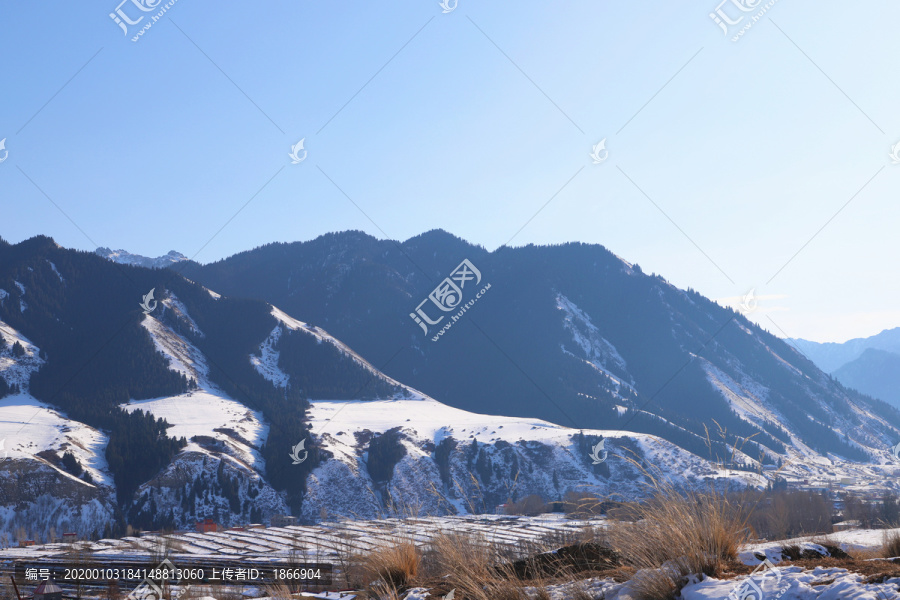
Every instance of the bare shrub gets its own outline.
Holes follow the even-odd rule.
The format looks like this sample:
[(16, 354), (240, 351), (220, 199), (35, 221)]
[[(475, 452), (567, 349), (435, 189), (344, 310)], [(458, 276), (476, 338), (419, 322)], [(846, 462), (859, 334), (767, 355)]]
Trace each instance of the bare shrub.
[(540, 495), (532, 494), (516, 502), (507, 503), (505, 509), (505, 513), (509, 515), (515, 515), (534, 516), (548, 512), (548, 505)]
[(765, 510), (755, 511), (749, 518), (748, 522), (758, 535), (770, 539), (783, 539), (812, 534), (831, 533), (832, 527), (833, 504), (826, 498), (819, 494), (806, 491), (777, 491), (768, 493), (758, 492), (744, 493), (741, 498), (744, 502), (761, 506), (765, 505)]

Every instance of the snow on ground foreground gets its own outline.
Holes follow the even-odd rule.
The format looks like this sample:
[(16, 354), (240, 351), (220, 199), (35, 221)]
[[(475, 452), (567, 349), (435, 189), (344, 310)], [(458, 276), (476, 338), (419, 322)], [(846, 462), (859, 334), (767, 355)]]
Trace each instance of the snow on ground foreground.
[[(801, 567), (784, 567), (779, 569), (781, 577), (780, 581), (770, 575), (759, 585), (764, 594), (759, 600), (899, 600), (900, 594), (897, 590), (900, 583), (900, 578), (889, 579), (882, 583), (865, 583), (866, 577), (840, 568), (824, 568), (818, 567), (812, 570), (805, 570)], [(725, 600), (735, 588), (741, 591), (736, 595), (740, 599), (743, 592), (750, 589), (744, 578), (723, 581), (712, 578), (690, 584), (682, 590), (681, 599), (686, 600)], [(632, 596), (619, 594), (607, 595), (607, 600), (630, 600)], [(759, 596), (747, 595), (743, 598), (754, 599)], [(758, 582), (759, 577), (753, 579)]]
[[(780, 570), (781, 580), (776, 579), (770, 575), (759, 586), (762, 595), (745, 583), (746, 577), (727, 580), (711, 578), (695, 579), (681, 590), (679, 600), (900, 600), (900, 594), (897, 590), (900, 585), (900, 578), (889, 579), (882, 583), (866, 583), (864, 576), (838, 568), (817, 568), (809, 571), (799, 567), (785, 567)], [(551, 600), (569, 600), (576, 597), (586, 597), (605, 600), (640, 600), (643, 596), (634, 589), (633, 580), (625, 583), (617, 583), (611, 579), (592, 578), (569, 583), (547, 585), (546, 590)], [(424, 588), (413, 588), (403, 600), (430, 600), (437, 597)], [(536, 588), (527, 588), (530, 598), (540, 597)]]
[(831, 533), (826, 536), (805, 536), (774, 542), (766, 542), (747, 545), (739, 556), (743, 563), (751, 566), (759, 563), (753, 557), (753, 553), (762, 552), (770, 557), (775, 556), (774, 560), (781, 560), (774, 553), (784, 546), (793, 545), (803, 546), (812, 545), (817, 541), (822, 541), (824, 537), (831, 543), (850, 553), (861, 550), (873, 550), (881, 548), (886, 535), (900, 535), (900, 528), (894, 529), (854, 529)]

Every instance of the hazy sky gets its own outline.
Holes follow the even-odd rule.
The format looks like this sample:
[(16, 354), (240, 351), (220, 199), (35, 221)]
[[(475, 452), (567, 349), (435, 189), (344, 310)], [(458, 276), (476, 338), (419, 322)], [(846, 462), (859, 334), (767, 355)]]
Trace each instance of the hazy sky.
[[(164, 7), (128, 0), (117, 8), (132, 22), (126, 34), (110, 17), (118, 0), (72, 3), (7, 2), (0, 5), (0, 37), (5, 56), (0, 72), (0, 139), (6, 138), (0, 165), (0, 236), (12, 242), (45, 233), (64, 246), (85, 249), (106, 246), (157, 257), (173, 248), (203, 263), (272, 241), (308, 240), (328, 231), (354, 229), (401, 240), (438, 227), (487, 247), (579, 241), (597, 243), (678, 285), (733, 303), (753, 289), (760, 308), (750, 316), (778, 335), (836, 342), (900, 325), (898, 165), (888, 156), (900, 137), (900, 85), (895, 32), (900, 5), (890, 2), (775, 2), (736, 43), (730, 38), (768, 4), (743, 13), (732, 0), (720, 6), (728, 20), (744, 16), (727, 37), (710, 17), (717, 1), (629, 2), (574, 0), (565, 3), (460, 1), (446, 14), (437, 1), (356, 2), (302, 0), (249, 3), (175, 2), (135, 43), (130, 39)], [(288, 152), (302, 138), (306, 159), (293, 165)], [(608, 156), (596, 165), (589, 153), (604, 138)]]

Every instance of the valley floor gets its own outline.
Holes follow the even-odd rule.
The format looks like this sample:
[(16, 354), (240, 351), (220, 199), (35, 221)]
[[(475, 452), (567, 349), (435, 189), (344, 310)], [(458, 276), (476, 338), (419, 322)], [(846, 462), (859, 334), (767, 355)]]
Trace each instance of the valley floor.
[[(130, 559), (153, 559), (168, 550), (173, 561), (191, 559), (211, 565), (246, 565), (296, 560), (333, 563), (336, 575), (331, 590), (347, 589), (343, 576), (352, 556), (363, 557), (405, 541), (423, 548), (441, 534), (480, 536), (508, 559), (533, 557), (545, 551), (570, 545), (584, 538), (584, 531), (601, 531), (608, 521), (600, 517), (575, 521), (557, 513), (532, 517), (494, 515), (346, 521), (318, 525), (238, 529), (212, 533), (178, 532), (165, 536), (151, 533), (117, 540), (50, 544), (0, 550), (0, 563), (8, 570), (11, 561), (66, 561), (76, 554), (89, 555), (99, 564)], [(738, 560), (717, 578), (694, 575), (678, 597), (684, 600), (707, 600), (731, 598), (762, 600), (900, 600), (900, 563), (877, 557), (886, 534), (900, 533), (900, 529), (890, 530), (850, 530), (833, 534), (772, 542), (759, 541), (743, 547)], [(640, 600), (632, 585), (643, 574), (623, 568), (611, 568), (568, 578), (550, 578), (519, 589), (526, 597), (544, 600)], [(191, 586), (184, 597), (197, 600), (208, 596), (219, 600), (237, 598), (277, 598), (274, 588), (252, 587), (228, 589)], [(433, 586), (404, 589), (400, 598), (411, 600), (442, 597), (451, 591), (438, 580)], [(341, 597), (321, 590), (307, 597), (325, 599)], [(748, 595), (752, 583), (758, 585), (764, 596)], [(764, 559), (775, 565), (766, 575)]]

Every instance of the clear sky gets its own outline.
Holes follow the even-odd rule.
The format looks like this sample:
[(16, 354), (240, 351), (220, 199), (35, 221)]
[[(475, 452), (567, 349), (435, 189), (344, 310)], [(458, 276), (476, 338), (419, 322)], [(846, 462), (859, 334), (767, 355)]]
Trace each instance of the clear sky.
[[(166, 3), (128, 0), (118, 8), (132, 22), (126, 34), (110, 17), (118, 0), (1, 4), (0, 129), (0, 236), (13, 243), (43, 233), (65, 246), (84, 249), (106, 246), (155, 257), (173, 248), (204, 263), (269, 242), (307, 240), (330, 231), (353, 229), (401, 240), (438, 227), (486, 247), (578, 241), (597, 243), (680, 286), (732, 303), (754, 289), (759, 309), (750, 316), (775, 334), (836, 342), (900, 325), (900, 279), (897, 275), (900, 168), (888, 156), (900, 137), (900, 73), (895, 32), (900, 6), (892, 2), (775, 2), (736, 43), (730, 38), (767, 4), (752, 0), (722, 3), (721, 12), (732, 20), (745, 16), (727, 37), (710, 17), (717, 0), (663, 2), (479, 2), (461, 0), (446, 14), (437, 0), (358, 2), (303, 0), (223, 3), (177, 0), (139, 39), (130, 40)], [(306, 159), (292, 165), (290, 148), (303, 138)], [(596, 165), (589, 153), (604, 138), (608, 156)]]

